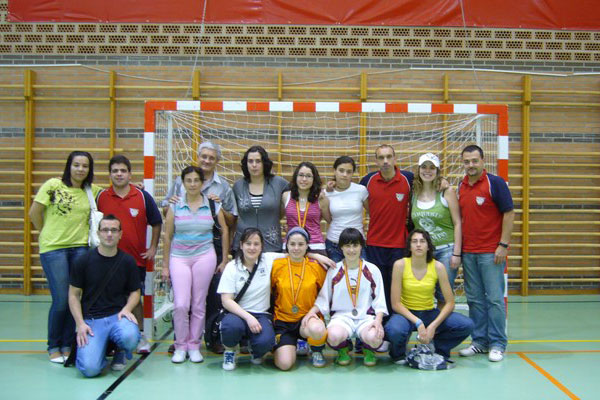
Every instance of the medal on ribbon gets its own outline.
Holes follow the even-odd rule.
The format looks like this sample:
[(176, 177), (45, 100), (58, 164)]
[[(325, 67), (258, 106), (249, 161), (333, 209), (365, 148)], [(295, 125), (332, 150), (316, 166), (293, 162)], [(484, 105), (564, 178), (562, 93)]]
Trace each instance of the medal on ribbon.
[(344, 260), (344, 272), (346, 283), (347, 289), (350, 296), (352, 302), (353, 308), (351, 312), (354, 317), (358, 316), (357, 304), (361, 278), (362, 274), (362, 266), (363, 264), (361, 259), (359, 262), (359, 269), (358, 273), (357, 284), (354, 291), (350, 284), (348, 268)]
[(300, 290), (304, 277), (306, 262), (307, 258), (304, 257), (302, 265), (300, 280), (298, 286), (296, 290), (294, 288), (292, 269), (290, 258), (289, 255), (287, 258), (291, 292), (292, 296), (292, 300), (293, 304), (291, 308), (291, 312), (296, 315), (299, 311), (299, 307), (297, 305), (297, 300)]
[(302, 220), (301, 219), (300, 202), (296, 200), (296, 206), (298, 223), (301, 228), (304, 228), (306, 224), (306, 219), (307, 219), (309, 204), (307, 199), (307, 201), (306, 206)]

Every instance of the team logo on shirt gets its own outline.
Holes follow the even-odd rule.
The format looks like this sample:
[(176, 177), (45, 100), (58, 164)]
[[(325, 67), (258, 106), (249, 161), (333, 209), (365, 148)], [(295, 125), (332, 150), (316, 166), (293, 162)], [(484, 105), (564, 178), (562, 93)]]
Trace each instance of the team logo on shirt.
[(480, 196), (476, 196), (476, 203), (480, 206), (484, 204), (485, 200), (485, 198)]
[(396, 197), (399, 202), (401, 202), (404, 198), (405, 194), (401, 193), (396, 193)]
[(129, 208), (131, 216), (135, 218), (138, 214), (139, 213), (139, 209), (133, 208)]

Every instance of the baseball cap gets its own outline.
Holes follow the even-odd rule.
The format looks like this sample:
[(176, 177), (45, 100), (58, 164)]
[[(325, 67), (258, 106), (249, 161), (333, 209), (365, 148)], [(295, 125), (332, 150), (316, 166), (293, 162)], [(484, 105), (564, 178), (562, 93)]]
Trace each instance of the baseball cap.
[(435, 154), (431, 153), (427, 153), (420, 156), (418, 164), (420, 166), (424, 164), (424, 163), (428, 161), (432, 163), (436, 168), (440, 168), (440, 163), (439, 159)]

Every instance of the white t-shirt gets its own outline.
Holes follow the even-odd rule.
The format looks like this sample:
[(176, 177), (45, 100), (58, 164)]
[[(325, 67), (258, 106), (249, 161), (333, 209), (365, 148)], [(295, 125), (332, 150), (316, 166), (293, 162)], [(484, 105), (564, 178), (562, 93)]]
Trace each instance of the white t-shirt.
[[(247, 290), (238, 303), (245, 311), (252, 313), (267, 313), (270, 307), (271, 272), (274, 259), (285, 258), (287, 254), (266, 252), (262, 254), (260, 262), (256, 268), (258, 268)], [(226, 266), (224, 270), (218, 286), (217, 293), (221, 294), (226, 293), (233, 294), (234, 298), (240, 292), (250, 275), (250, 273), (244, 265), (236, 260), (232, 260)]]
[(343, 191), (339, 191), (325, 192), (329, 200), (329, 207), (332, 219), (327, 232), (327, 239), (332, 242), (337, 244), (342, 231), (347, 228), (357, 228), (364, 236), (363, 221), (363, 203), (368, 197), (368, 192), (366, 187), (352, 182), (349, 188)]
[[(328, 270), (324, 284), (315, 302), (315, 304), (323, 315), (336, 314), (331, 317), (345, 316), (355, 320), (359, 320), (380, 312), (388, 316), (382, 277), (379, 269), (373, 264), (363, 260), (363, 274), (361, 278), (356, 307), (358, 314), (355, 316), (352, 315), (353, 306), (351, 298), (347, 288), (346, 278), (342, 272), (343, 266), (343, 261), (337, 262), (336, 267)], [(356, 287), (359, 268), (354, 269), (350, 269), (348, 275), (351, 287)], [(372, 288), (372, 282), (366, 277), (371, 275), (374, 286)], [(333, 279), (336, 279), (336, 284), (332, 286)], [(368, 313), (372, 308), (372, 313)]]

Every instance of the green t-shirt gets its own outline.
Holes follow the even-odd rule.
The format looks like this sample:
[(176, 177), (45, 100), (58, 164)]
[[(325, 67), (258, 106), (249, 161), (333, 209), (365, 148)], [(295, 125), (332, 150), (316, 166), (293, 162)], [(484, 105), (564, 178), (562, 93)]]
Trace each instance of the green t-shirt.
[(432, 241), (435, 246), (440, 246), (452, 243), (454, 242), (454, 226), (449, 208), (442, 203), (443, 192), (436, 193), (435, 203), (433, 207), (426, 209), (419, 208), (417, 204), (417, 196), (413, 196), (412, 205), (411, 216), (416, 228), (422, 229), (426, 231), (430, 234)]
[[(39, 250), (40, 254), (59, 249), (73, 247), (88, 246), (88, 241), (90, 206), (86, 192), (80, 188), (68, 187), (59, 178), (51, 178), (41, 186), (34, 200), (45, 206), (43, 227), (39, 237)], [(95, 198), (101, 189), (99, 186), (92, 184), (92, 192)]]

